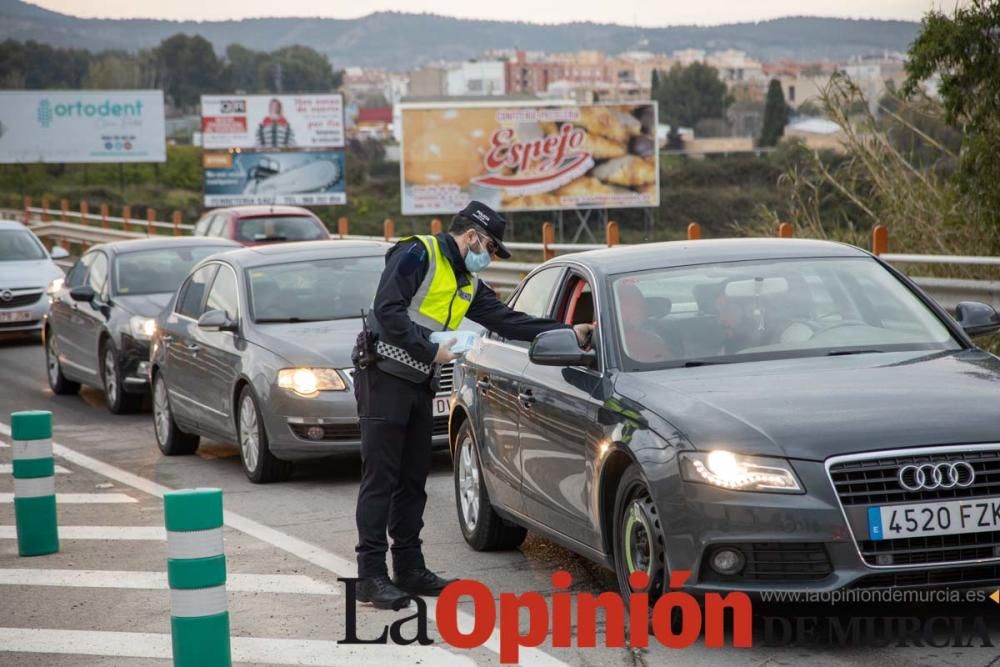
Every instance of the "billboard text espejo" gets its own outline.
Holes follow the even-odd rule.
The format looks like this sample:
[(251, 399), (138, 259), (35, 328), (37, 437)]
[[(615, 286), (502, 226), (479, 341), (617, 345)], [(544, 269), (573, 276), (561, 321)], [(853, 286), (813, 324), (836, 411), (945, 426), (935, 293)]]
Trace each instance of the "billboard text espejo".
[(448, 214), (463, 207), (469, 199), (478, 199), (500, 210), (512, 211), (639, 207), (656, 206), (659, 200), (658, 157), (656, 146), (656, 107), (649, 102), (580, 106), (533, 106), (474, 103), (443, 103), (402, 105), (402, 214)]

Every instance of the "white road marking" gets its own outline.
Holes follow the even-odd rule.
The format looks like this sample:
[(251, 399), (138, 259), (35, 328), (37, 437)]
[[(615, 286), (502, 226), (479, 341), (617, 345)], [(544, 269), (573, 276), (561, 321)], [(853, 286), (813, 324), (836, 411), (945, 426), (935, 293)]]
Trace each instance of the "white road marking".
[[(339, 577), (357, 577), (357, 571), (355, 562), (248, 518), (227, 510), (224, 513), (224, 524), (335, 574)], [(69, 462), (118, 482), (159, 498), (172, 489), (53, 442), (53, 453)], [(521, 663), (541, 666), (568, 667), (568, 665), (539, 649), (530, 647), (522, 647), (520, 651)], [(464, 610), (457, 610), (458, 627), (465, 633), (474, 627), (475, 617)], [(499, 630), (495, 629), (484, 646), (497, 654), (500, 650)], [(436, 619), (436, 598), (424, 598), (427, 603), (429, 619)], [(10, 429), (8, 424), (0, 422), (0, 435), (10, 435)], [(410, 660), (415, 653), (405, 654)], [(452, 653), (444, 653), (450, 657), (455, 657)]]
[[(59, 526), (58, 531), (60, 539), (97, 540), (166, 540), (166, 528), (153, 526)], [(0, 539), (16, 539), (16, 527), (12, 525), (0, 525)]]
[[(56, 498), (57, 504), (111, 504), (134, 503), (139, 501), (125, 494), (119, 493), (57, 493)], [(0, 493), (0, 504), (9, 504), (13, 502), (14, 497), (14, 493)]]
[[(168, 582), (166, 572), (92, 570), (0, 568), (0, 585), (27, 586), (54, 586), (77, 587), (168, 590)], [(316, 595), (341, 595), (338, 588), (304, 575), (269, 575), (228, 573), (225, 587), (230, 592), (295, 594)]]
[[(372, 665), (411, 664), (415, 658), (434, 665), (467, 667), (475, 664), (469, 657), (457, 655), (435, 646), (417, 647), (393, 645), (343, 645), (335, 641), (231, 637), (231, 653), (233, 662), (248, 662), (275, 665), (295, 665), (325, 667), (356, 667), (360, 660)], [(0, 628), (0, 651), (161, 659), (172, 659), (171, 638), (169, 634), (17, 628)]]
[[(0, 474), (13, 474), (13, 464), (0, 464)], [(55, 472), (58, 474), (69, 474), (71, 471), (62, 466), (56, 465), (55, 468)]]

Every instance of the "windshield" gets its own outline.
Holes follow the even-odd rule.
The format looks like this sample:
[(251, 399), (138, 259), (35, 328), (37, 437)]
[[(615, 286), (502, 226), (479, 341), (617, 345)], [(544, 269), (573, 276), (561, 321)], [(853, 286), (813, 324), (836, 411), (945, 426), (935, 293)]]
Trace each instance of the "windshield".
[(236, 229), (236, 240), (245, 242), (262, 241), (296, 241), (326, 239), (328, 235), (320, 223), (309, 217), (301, 216), (288, 216), (286, 217), (258, 217), (239, 220)]
[(615, 276), (611, 281), (615, 318), (626, 370), (634, 370), (791, 357), (911, 350), (945, 350), (961, 348), (944, 324), (898, 280), (871, 258), (843, 258), (738, 262), (642, 272)]
[(47, 255), (43, 247), (29, 231), (21, 229), (11, 229), (9, 230), (0, 230), (0, 261), (17, 261), (46, 259)]
[(129, 295), (174, 292), (195, 264), (204, 258), (229, 248), (213, 244), (212, 246), (190, 246), (123, 253), (117, 256), (114, 267), (115, 295)]
[(384, 265), (384, 256), (368, 256), (293, 262), (255, 267), (247, 270), (252, 316), (256, 323), (316, 321), (352, 318), (360, 318), (362, 309), (370, 308)]

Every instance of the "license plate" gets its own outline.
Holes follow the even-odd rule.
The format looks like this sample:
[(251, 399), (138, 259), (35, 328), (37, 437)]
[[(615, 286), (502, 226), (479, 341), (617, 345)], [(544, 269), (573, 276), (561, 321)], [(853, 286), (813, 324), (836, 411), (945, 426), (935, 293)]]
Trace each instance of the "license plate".
[(987, 498), (877, 507), (868, 507), (869, 538), (874, 541), (907, 537), (993, 531), (1000, 530), (1000, 498)]
[(449, 404), (450, 400), (448, 396), (442, 396), (433, 398), (433, 416), (435, 417), (449, 414), (450, 408)]
[(5, 312), (0, 312), (0, 322), (15, 322), (30, 321), (32, 317), (32, 313), (29, 311), (9, 311)]

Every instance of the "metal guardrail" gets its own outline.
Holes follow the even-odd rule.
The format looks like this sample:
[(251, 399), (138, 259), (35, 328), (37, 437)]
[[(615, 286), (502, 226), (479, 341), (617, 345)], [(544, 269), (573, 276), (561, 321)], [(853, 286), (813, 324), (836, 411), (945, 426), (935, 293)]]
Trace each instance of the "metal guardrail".
[[(124, 230), (73, 222), (52, 221), (42, 222), (33, 218), (29, 223), (33, 231), (42, 239), (87, 246), (93, 244), (149, 237), (149, 223), (144, 220), (129, 220), (128, 225), (134, 229)], [(984, 302), (1000, 309), (1000, 281), (960, 279), (916, 276), (911, 278), (945, 308), (952, 311), (961, 300), (972, 300)], [(972, 256), (952, 256), (890, 253), (881, 255), (882, 259), (895, 264), (916, 264), (1000, 266), (1000, 257)], [(483, 274), (484, 279), (502, 293), (510, 290), (539, 264), (529, 262), (496, 261)], [(576, 252), (606, 248), (605, 244), (583, 244), (549, 243), (548, 249), (563, 252)], [(512, 250), (542, 252), (545, 246), (541, 243), (511, 242), (506, 244)], [(334, 233), (334, 239), (386, 241), (385, 236), (355, 235), (338, 236)], [(154, 221), (152, 227), (173, 229), (173, 223)], [(64, 215), (78, 219), (84, 217), (80, 213), (69, 211)], [(108, 222), (121, 224), (125, 219), (108, 216)], [(32, 207), (28, 212), (40, 216), (44, 209)], [(188, 232), (194, 226), (181, 224), (178, 229)], [(102, 217), (91, 214), (85, 217), (101, 222)], [(390, 243), (401, 237), (390, 237)], [(57, 212), (49, 210), (50, 215)]]

